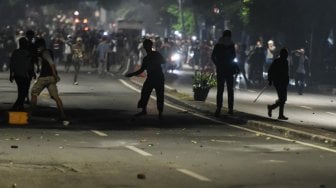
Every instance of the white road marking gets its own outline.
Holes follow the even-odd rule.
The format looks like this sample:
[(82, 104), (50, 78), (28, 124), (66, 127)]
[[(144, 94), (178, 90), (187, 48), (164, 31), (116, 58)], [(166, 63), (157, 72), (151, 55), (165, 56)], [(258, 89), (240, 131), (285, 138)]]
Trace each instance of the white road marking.
[[(308, 143), (301, 141), (287, 138), (269, 134), (261, 132), (246, 128), (238, 126), (228, 123), (223, 122), (214, 118), (203, 115), (193, 112), (189, 111), (189, 114), (191, 114), (198, 117), (209, 120), (215, 123), (222, 124), (241, 130), (268, 137), (274, 138), (285, 141), (293, 143), (294, 142), (298, 144), (326, 151), (334, 153), (336, 153), (336, 150), (321, 146), (313, 144)], [(165, 102), (164, 104), (174, 109), (182, 111), (186, 111), (186, 109), (170, 104)], [(129, 87), (131, 89), (135, 91), (139, 92), (141, 91), (126, 83), (125, 85)], [(121, 81), (123, 83), (126, 81), (119, 79), (119, 81)]]
[(252, 90), (247, 90), (247, 91), (252, 93), (256, 93), (256, 91)]
[(330, 112), (326, 112), (326, 113), (331, 115), (336, 116), (336, 113)]
[(173, 88), (167, 85), (165, 85), (165, 89), (166, 88), (170, 90), (175, 90), (175, 88)]
[(92, 132), (100, 136), (104, 137), (108, 136), (108, 135), (100, 131), (95, 130), (91, 130)]
[(314, 108), (307, 106), (298, 106), (305, 109), (312, 110)]
[(153, 155), (140, 149), (134, 146), (124, 146), (127, 148), (144, 156), (151, 156)]
[(177, 169), (177, 171), (178, 171), (189, 176), (199, 180), (202, 181), (210, 182), (212, 181), (208, 178), (204, 176), (198, 174), (194, 172), (190, 171), (186, 169)]

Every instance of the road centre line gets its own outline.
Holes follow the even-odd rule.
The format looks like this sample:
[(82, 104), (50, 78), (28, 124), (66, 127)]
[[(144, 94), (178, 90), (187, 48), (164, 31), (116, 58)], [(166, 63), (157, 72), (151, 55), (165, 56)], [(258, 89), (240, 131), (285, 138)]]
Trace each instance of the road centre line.
[(90, 131), (100, 136), (104, 137), (108, 136), (108, 135), (100, 131), (96, 130), (92, 130)]
[[(223, 122), (214, 118), (203, 115), (193, 112), (187, 111), (191, 114), (195, 116), (199, 117), (203, 119), (206, 119), (215, 123), (222, 124), (241, 130), (259, 135), (260, 135), (277, 139), (289, 142), (295, 143), (309, 147), (326, 151), (334, 153), (336, 153), (336, 150), (321, 146), (313, 144), (308, 143), (301, 141), (287, 138), (269, 134), (242, 127), (238, 126), (228, 123)], [(186, 109), (164, 102), (165, 105), (177, 110), (184, 111), (186, 111)], [(119, 79), (122, 83), (127, 83), (124, 85), (135, 91), (140, 92), (140, 91), (124, 81), (125, 80)], [(155, 97), (151, 96), (153, 99), (157, 99)]]
[(303, 106), (299, 106), (299, 107), (310, 110), (313, 110), (313, 108), (308, 106), (304, 106), (303, 104)]
[(199, 180), (202, 181), (210, 182), (212, 181), (208, 178), (204, 176), (198, 174), (194, 172), (190, 171), (186, 169), (175, 169), (178, 171), (189, 176)]
[(336, 113), (330, 112), (326, 112), (326, 113), (331, 115), (336, 116)]
[(127, 145), (129, 146), (124, 146), (127, 148), (141, 155), (146, 156), (151, 156), (153, 155), (140, 149), (134, 146)]

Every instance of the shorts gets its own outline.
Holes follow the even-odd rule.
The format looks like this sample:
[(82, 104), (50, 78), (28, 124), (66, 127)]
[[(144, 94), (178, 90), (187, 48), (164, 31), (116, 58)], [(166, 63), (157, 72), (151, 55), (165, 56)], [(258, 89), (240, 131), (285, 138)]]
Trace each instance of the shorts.
[(31, 92), (31, 94), (36, 96), (40, 95), (40, 94), (44, 88), (47, 88), (50, 96), (52, 97), (50, 98), (57, 98), (58, 96), (58, 90), (56, 84), (57, 83), (54, 77), (53, 76), (49, 76), (47, 77), (39, 77), (37, 81), (33, 86)]

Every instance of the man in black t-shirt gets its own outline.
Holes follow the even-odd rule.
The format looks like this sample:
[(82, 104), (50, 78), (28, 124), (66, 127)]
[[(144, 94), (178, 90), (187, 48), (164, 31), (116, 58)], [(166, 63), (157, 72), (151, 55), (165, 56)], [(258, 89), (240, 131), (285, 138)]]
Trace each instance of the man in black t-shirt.
[(141, 97), (138, 103), (138, 108), (142, 108), (142, 111), (136, 114), (136, 116), (147, 115), (147, 106), (150, 95), (153, 89), (155, 89), (157, 98), (157, 106), (159, 113), (159, 119), (162, 119), (162, 115), (164, 102), (164, 75), (162, 70), (161, 65), (165, 63), (165, 61), (163, 57), (160, 53), (156, 51), (152, 51), (153, 42), (148, 39), (144, 39), (143, 46), (147, 54), (144, 58), (140, 69), (134, 72), (126, 74), (126, 77), (131, 77), (140, 74), (146, 70), (147, 74), (147, 78), (144, 83), (141, 93)]

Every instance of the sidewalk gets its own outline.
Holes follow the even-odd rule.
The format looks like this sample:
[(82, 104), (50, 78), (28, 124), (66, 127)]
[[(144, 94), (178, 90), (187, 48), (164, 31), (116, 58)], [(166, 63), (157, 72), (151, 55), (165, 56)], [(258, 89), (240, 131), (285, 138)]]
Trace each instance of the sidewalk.
[[(227, 109), (222, 109), (223, 115), (219, 119), (224, 122), (248, 128), (255, 130), (279, 135), (290, 138), (309, 140), (325, 145), (332, 146), (336, 146), (336, 132), (330, 131), (325, 130), (316, 128), (306, 127), (286, 122), (255, 115), (250, 114), (242, 112), (236, 111), (233, 116), (225, 115)], [(208, 102), (194, 101), (192, 96), (190, 94), (182, 93), (173, 88), (167, 87), (165, 89), (165, 98), (166, 100), (182, 106), (189, 110), (198, 112), (211, 117), (215, 118), (213, 114), (214, 114), (216, 108), (215, 104)], [(134, 84), (141, 87), (145, 79), (144, 77), (133, 77), (129, 80)]]

